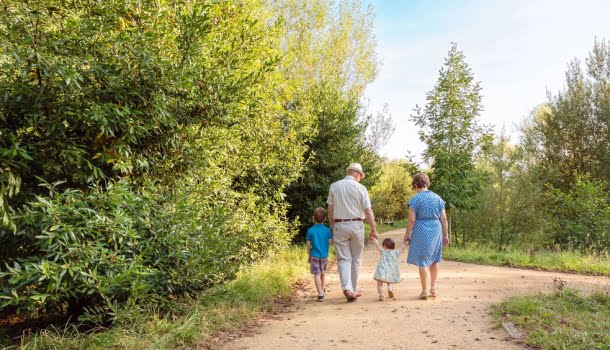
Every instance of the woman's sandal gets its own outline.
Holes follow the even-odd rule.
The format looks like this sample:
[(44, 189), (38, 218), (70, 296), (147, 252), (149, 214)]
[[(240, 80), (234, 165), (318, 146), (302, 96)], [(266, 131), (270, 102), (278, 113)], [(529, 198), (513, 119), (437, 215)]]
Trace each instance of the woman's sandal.
[(422, 300), (427, 300), (428, 298), (428, 293), (426, 291), (422, 291), (419, 298)]
[(433, 298), (436, 298), (437, 295), (436, 290), (435, 288), (431, 289), (430, 288), (429, 297)]

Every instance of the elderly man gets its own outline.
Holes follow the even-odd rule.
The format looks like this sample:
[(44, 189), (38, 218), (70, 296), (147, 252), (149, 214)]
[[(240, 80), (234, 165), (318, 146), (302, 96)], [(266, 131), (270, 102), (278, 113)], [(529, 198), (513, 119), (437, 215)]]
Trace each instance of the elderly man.
[(333, 231), (333, 239), (338, 258), (338, 268), (343, 292), (348, 301), (355, 301), (361, 294), (357, 287), (364, 241), (364, 226), (363, 221), (365, 217), (370, 226), (370, 238), (376, 238), (376, 231), (373, 211), (367, 189), (359, 183), (365, 176), (360, 164), (352, 163), (346, 170), (348, 175), (343, 179), (331, 184), (327, 201), (329, 222)]

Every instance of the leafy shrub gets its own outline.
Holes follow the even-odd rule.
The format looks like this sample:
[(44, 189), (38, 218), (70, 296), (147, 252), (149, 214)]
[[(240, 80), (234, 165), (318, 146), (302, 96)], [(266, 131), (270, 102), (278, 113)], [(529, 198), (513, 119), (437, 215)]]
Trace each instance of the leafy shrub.
[[(312, 121), (309, 112), (288, 107), (281, 85), (285, 83), (277, 73), (279, 38), (274, 21), (261, 21), (260, 3), (236, 1), (185, 1), (177, 3), (123, 0), (63, 2), (6, 0), (0, 12), (0, 189), (0, 304), (4, 311), (36, 314), (52, 310), (85, 316), (94, 321), (123, 318), (123, 309), (139, 309), (142, 303), (163, 307), (174, 296), (204, 289), (234, 276), (243, 265), (268, 255), (288, 240), (293, 228), (286, 223), (282, 192), (299, 174)], [(56, 185), (39, 187), (40, 182)]]
[[(216, 201), (201, 197), (203, 187), (183, 191), (167, 202), (155, 194), (155, 188), (143, 187), (136, 191), (123, 181), (108, 186), (105, 190), (95, 187), (87, 191), (68, 189), (60, 192), (50, 185), (51, 194), (45, 197), (41, 196), (24, 207), (17, 219), (20, 229), (15, 235), (28, 237), (31, 246), (27, 248), (35, 254), (7, 262), (0, 276), (0, 297), (2, 307), (13, 307), (18, 312), (30, 313), (68, 308), (68, 313), (77, 316), (85, 312), (85, 319), (99, 322), (114, 318), (121, 318), (120, 312), (128, 308), (136, 310), (144, 303), (148, 306), (161, 303), (174, 296), (201, 290), (234, 277), (242, 265), (257, 260), (288, 242), (290, 229), (276, 216), (265, 216), (256, 211), (256, 196), (236, 196)], [(202, 200), (203, 206), (190, 205), (193, 200)]]
[(610, 199), (608, 195), (608, 186), (605, 182), (580, 175), (570, 191), (566, 192), (556, 189), (551, 190), (550, 196), (553, 201), (551, 211), (553, 218), (551, 233), (557, 243), (564, 247), (573, 247), (582, 251), (591, 252), (610, 252)]

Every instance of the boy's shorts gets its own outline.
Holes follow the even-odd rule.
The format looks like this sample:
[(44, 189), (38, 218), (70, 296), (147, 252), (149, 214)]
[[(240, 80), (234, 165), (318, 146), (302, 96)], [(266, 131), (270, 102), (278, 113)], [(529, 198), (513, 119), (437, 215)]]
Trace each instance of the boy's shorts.
[(310, 269), (311, 273), (315, 275), (322, 274), (326, 271), (328, 264), (328, 259), (325, 258), (311, 257), (310, 265)]

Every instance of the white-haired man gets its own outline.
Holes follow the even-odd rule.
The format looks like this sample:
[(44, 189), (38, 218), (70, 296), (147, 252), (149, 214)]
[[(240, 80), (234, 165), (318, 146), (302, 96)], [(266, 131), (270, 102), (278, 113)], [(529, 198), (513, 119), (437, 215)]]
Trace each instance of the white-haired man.
[(347, 177), (331, 184), (327, 201), (329, 222), (333, 231), (333, 240), (338, 257), (338, 268), (343, 292), (348, 301), (355, 301), (361, 294), (358, 288), (358, 279), (361, 263), (361, 259), (364, 243), (364, 224), (362, 220), (366, 219), (370, 226), (370, 238), (376, 238), (376, 232), (374, 215), (367, 189), (359, 183), (365, 176), (361, 164), (353, 163), (346, 169)]

